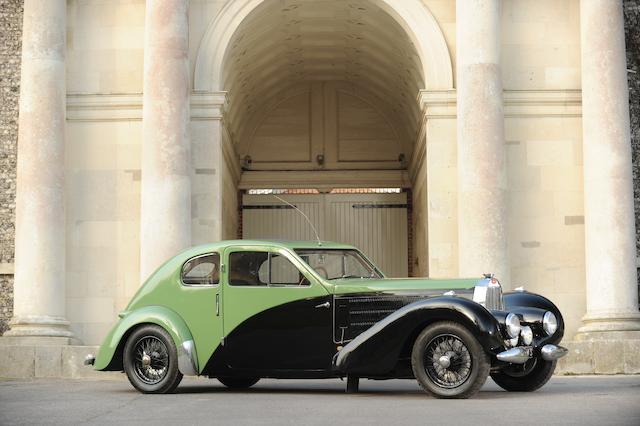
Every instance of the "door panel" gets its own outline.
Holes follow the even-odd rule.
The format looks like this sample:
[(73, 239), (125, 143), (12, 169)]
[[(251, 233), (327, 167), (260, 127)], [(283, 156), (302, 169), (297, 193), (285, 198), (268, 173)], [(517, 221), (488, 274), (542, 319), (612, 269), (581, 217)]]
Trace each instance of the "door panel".
[[(310, 285), (271, 286), (267, 285), (231, 285), (229, 278), (234, 276), (231, 270), (230, 255), (238, 250), (234, 248), (225, 253), (225, 264), (223, 300), (225, 350), (230, 367), (234, 369), (267, 370), (329, 369), (335, 347), (332, 342), (332, 307), (319, 306), (331, 300), (325, 288), (310, 275), (305, 275)], [(276, 253), (287, 257), (297, 268), (301, 269), (299, 262), (283, 250)], [(261, 270), (258, 280), (246, 278), (241, 282), (258, 283), (266, 281)], [(263, 247), (245, 246), (242, 251), (266, 252)]]

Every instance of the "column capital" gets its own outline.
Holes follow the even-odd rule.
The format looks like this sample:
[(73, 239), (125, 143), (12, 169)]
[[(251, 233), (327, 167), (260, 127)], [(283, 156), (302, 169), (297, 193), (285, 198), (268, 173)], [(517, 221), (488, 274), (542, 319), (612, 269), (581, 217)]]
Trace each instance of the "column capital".
[(206, 120), (210, 119), (221, 120), (228, 109), (228, 93), (225, 91), (217, 91), (215, 92), (192, 92), (190, 97), (191, 117), (194, 120)]

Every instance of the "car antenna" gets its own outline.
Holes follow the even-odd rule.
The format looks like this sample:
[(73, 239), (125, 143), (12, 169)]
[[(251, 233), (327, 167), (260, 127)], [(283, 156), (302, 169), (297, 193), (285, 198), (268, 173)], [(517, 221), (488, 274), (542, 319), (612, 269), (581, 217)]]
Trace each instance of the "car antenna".
[(292, 204), (280, 197), (275, 194), (270, 194), (272, 195), (279, 200), (284, 203), (290, 206), (300, 213), (306, 220), (311, 227), (315, 235), (318, 242), (318, 246), (322, 246), (322, 242), (316, 229), (313, 224), (305, 213), (301, 211), (298, 207)]

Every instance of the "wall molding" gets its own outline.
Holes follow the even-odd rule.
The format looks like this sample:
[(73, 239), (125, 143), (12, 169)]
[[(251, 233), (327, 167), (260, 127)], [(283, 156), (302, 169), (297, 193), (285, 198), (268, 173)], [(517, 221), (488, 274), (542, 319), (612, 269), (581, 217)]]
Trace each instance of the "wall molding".
[(407, 170), (310, 170), (308, 171), (243, 171), (239, 184), (239, 189), (266, 188), (315, 188), (320, 189), (343, 188), (357, 188), (396, 187), (407, 188), (412, 187)]
[(142, 93), (130, 93), (128, 94), (67, 94), (66, 101), (66, 121), (83, 122), (136, 121), (142, 121)]
[[(581, 90), (505, 90), (503, 95), (504, 101), (504, 113), (506, 118), (519, 117), (582, 117)], [(69, 93), (66, 98), (67, 121), (90, 122), (113, 121), (142, 121), (143, 97), (142, 93), (112, 94), (89, 94)], [(457, 92), (453, 89), (446, 90), (420, 90), (417, 98), (425, 118), (456, 118)], [(227, 93), (223, 91), (216, 92), (192, 92), (190, 98), (191, 120), (221, 120), (227, 110)]]
[[(568, 89), (566, 90), (507, 90), (503, 92), (505, 118), (532, 117), (582, 117), (581, 98), (581, 90)], [(418, 98), (423, 114), (426, 118), (453, 119), (457, 117), (457, 90), (444, 90), (438, 91), (422, 90), (418, 93)]]
[[(143, 93), (113, 94), (91, 94), (69, 93), (66, 98), (66, 105), (67, 121), (74, 122), (103, 122), (142, 121), (143, 99)], [(205, 120), (219, 120), (223, 117), (227, 104), (227, 92), (191, 92), (190, 97), (190, 112), (192, 121)]]

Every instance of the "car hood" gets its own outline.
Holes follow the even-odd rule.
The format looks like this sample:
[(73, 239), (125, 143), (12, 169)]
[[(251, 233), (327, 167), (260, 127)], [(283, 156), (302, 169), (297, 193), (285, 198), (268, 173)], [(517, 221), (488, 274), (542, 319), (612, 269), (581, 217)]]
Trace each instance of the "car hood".
[(344, 294), (359, 293), (401, 294), (403, 295), (420, 294), (431, 295), (452, 290), (463, 293), (471, 291), (482, 278), (462, 279), (440, 279), (418, 278), (394, 278), (376, 279), (358, 278), (356, 279), (337, 279), (327, 281), (336, 295)]

